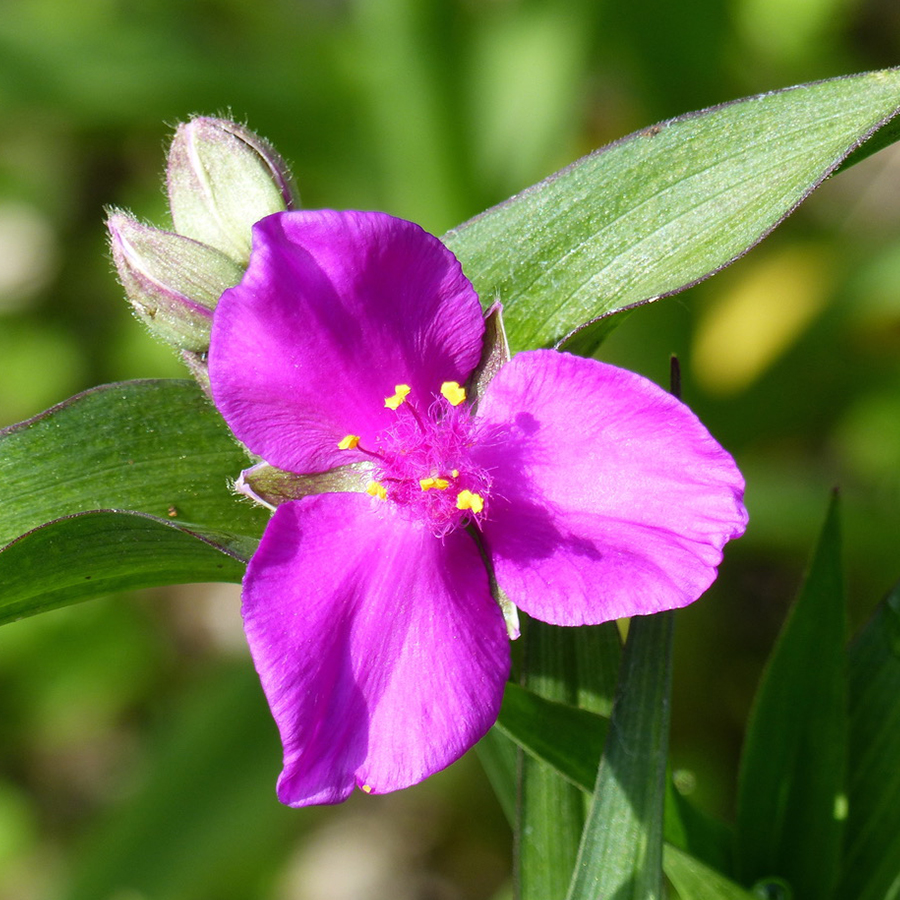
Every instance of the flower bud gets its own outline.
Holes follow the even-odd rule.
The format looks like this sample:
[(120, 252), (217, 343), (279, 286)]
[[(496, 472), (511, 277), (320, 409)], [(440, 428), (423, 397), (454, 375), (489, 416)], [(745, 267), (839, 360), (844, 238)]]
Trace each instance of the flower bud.
[(246, 267), (251, 247), (251, 225), (267, 215), (296, 207), (297, 197), (286, 164), (268, 143), (241, 125), (222, 119), (199, 117), (179, 125), (169, 151), (167, 175), (169, 203), (176, 232), (212, 246)]
[(138, 316), (156, 336), (182, 350), (205, 352), (209, 345), (212, 313), (223, 291), (239, 282), (244, 270), (231, 258), (211, 247), (190, 238), (144, 225), (125, 213), (113, 211), (108, 219), (113, 258), (127, 296)]

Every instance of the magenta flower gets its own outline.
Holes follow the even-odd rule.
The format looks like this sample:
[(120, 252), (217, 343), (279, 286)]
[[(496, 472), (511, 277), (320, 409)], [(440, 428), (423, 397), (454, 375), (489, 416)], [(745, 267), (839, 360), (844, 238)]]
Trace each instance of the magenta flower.
[(478, 299), (455, 257), (435, 238), (411, 223), (378, 213), (320, 211), (277, 213), (256, 224), (249, 267), (240, 284), (224, 293), (215, 313), (209, 361), (213, 398), (238, 439), (269, 464), (295, 474), (318, 473), (350, 463), (359, 464), (356, 491), (307, 496), (279, 504), (248, 567), (243, 587), (244, 624), (253, 657), (282, 738), (285, 765), (277, 786), (280, 801), (295, 806), (343, 801), (356, 786), (376, 794), (411, 785), (452, 763), (485, 734), (497, 717), (510, 660), (504, 618), (491, 592), (488, 566), (508, 598), (534, 618), (561, 625), (580, 625), (685, 606), (701, 595), (715, 578), (723, 544), (744, 531), (743, 479), (732, 460), (684, 405), (644, 378), (596, 361), (549, 350), (520, 353), (498, 371), (473, 407), (465, 398), (465, 387), (482, 354), (484, 323)]

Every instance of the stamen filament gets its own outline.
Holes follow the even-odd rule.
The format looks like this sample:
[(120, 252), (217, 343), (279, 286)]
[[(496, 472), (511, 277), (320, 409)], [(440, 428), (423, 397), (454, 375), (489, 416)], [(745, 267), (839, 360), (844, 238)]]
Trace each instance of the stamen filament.
[(405, 407), (412, 415), (416, 422), (419, 429), (420, 433), (425, 434), (427, 430), (426, 426), (414, 405), (410, 403)]

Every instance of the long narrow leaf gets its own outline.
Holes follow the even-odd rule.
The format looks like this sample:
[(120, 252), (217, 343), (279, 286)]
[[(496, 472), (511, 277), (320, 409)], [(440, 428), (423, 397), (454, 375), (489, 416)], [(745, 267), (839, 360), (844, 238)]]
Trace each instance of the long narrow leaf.
[(733, 859), (734, 837), (732, 828), (693, 805), (690, 800), (679, 793), (671, 777), (667, 778), (664, 832), (666, 842), (689, 854), (706, 865), (724, 874), (733, 875), (734, 863)]
[[(597, 763), (608, 731), (608, 718), (584, 709), (551, 701), (513, 684), (508, 684), (498, 722), (487, 737), (505, 738), (503, 744), (486, 746), (487, 738), (477, 746), (488, 773), (499, 770), (501, 774), (501, 803), (514, 796), (514, 760), (510, 763), (504, 748), (518, 746), (532, 757), (548, 764), (563, 778), (590, 794), (595, 784)], [(666, 841), (705, 864), (723, 873), (730, 873), (732, 869), (733, 834), (730, 828), (697, 808), (677, 791), (670, 776), (667, 780), (664, 831)]]
[(600, 897), (618, 900), (655, 900), (661, 896), (664, 792), (670, 706), (673, 614), (665, 613), (632, 619), (623, 657), (620, 681), (606, 745), (567, 900), (595, 900)]
[(114, 592), (181, 583), (212, 581), (240, 582), (251, 547), (188, 531), (173, 523), (139, 513), (102, 510), (67, 517), (40, 527), (14, 541), (0, 552), (0, 624)]
[(900, 104), (900, 69), (891, 69), (803, 85), (742, 100), (673, 119), (643, 130), (603, 148), (446, 234), (444, 240), (457, 255), (486, 304), (500, 298), (506, 308), (509, 341), (514, 351), (556, 343), (586, 321), (685, 289), (744, 254), (795, 209), (849, 154), (895, 114)]
[(740, 880), (749, 886), (760, 878), (778, 876), (792, 885), (796, 897), (826, 900), (833, 894), (838, 874), (845, 804), (844, 788), (846, 739), (845, 607), (843, 594), (838, 503), (833, 500), (806, 581), (768, 663), (753, 709), (741, 762), (738, 793), (737, 861)]
[[(73, 514), (100, 509), (134, 510), (203, 529), (258, 538), (269, 516), (262, 508), (238, 501), (229, 491), (229, 483), (249, 464), (246, 456), (232, 439), (222, 419), (193, 382), (169, 379), (126, 382), (101, 386), (82, 393), (25, 422), (0, 430), (0, 482), (4, 486), (0, 507), (0, 544), (6, 543), (40, 525)], [(69, 549), (77, 556), (76, 544)]]
[(516, 857), (516, 887), (520, 900), (530, 898), (563, 897), (575, 861), (586, 810), (585, 790), (589, 791), (600, 756), (613, 697), (621, 654), (621, 643), (615, 623), (579, 628), (559, 628), (528, 620), (525, 631), (524, 679), (529, 691), (509, 684), (497, 727), (515, 740), (524, 751), (520, 753), (518, 818), (520, 834)]
[(476, 752), (488, 779), (510, 826), (515, 827), (517, 794), (517, 747), (511, 738), (494, 726), (476, 746)]
[(717, 871), (675, 847), (667, 844), (664, 849), (663, 862), (665, 873), (678, 892), (680, 900), (758, 900), (758, 898)]
[[(580, 788), (562, 778), (550, 764), (520, 751), (519, 758), (518, 797), (514, 876), (517, 900), (540, 900), (563, 895), (575, 860), (584, 820), (584, 805)], [(537, 695), (556, 701), (574, 703), (577, 699), (577, 670), (573, 642), (576, 630), (559, 628), (536, 621), (528, 621), (523, 631), (525, 646), (523, 670), (525, 685)], [(534, 719), (534, 728), (544, 727), (540, 719)]]
[(217, 413), (192, 381), (154, 380), (105, 385), (82, 393), (27, 421), (0, 430), (0, 482), (5, 487), (0, 512), (0, 562), (0, 622), (120, 590), (202, 580), (237, 581), (269, 515), (263, 510), (233, 497), (228, 484), (249, 463)]
[(896, 900), (900, 895), (900, 588), (899, 584), (881, 604), (872, 619), (852, 644), (849, 653), (849, 693), (850, 715), (848, 786), (848, 813), (842, 876), (837, 896), (842, 900)]
[(535, 759), (548, 763), (564, 778), (589, 794), (592, 789), (608, 726), (608, 720), (585, 709), (551, 701), (510, 682), (506, 688), (503, 703), (496, 727)]

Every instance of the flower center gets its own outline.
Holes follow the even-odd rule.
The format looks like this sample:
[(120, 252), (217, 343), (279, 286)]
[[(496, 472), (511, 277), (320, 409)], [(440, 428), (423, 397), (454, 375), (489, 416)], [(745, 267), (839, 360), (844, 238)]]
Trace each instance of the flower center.
[(438, 536), (444, 535), (469, 522), (477, 523), (483, 517), (490, 489), (490, 478), (487, 472), (473, 461), (471, 451), (476, 439), (476, 427), (465, 399), (465, 389), (455, 382), (444, 382), (440, 395), (426, 409), (420, 408), (408, 385), (397, 385), (393, 395), (385, 399), (385, 406), (396, 413), (393, 425), (380, 433), (373, 448), (361, 446), (356, 435), (348, 435), (338, 445), (344, 449), (357, 448), (377, 461), (376, 471), (366, 490), (375, 498), (395, 503), (402, 513), (427, 525)]

